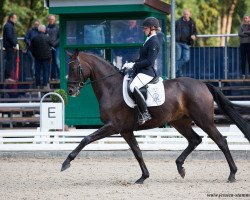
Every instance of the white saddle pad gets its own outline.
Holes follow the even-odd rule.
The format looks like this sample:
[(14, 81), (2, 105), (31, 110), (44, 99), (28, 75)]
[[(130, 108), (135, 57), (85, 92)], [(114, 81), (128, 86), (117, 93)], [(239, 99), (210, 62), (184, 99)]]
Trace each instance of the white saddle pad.
[[(148, 107), (158, 106), (162, 105), (165, 101), (165, 92), (163, 82), (163, 80), (160, 76), (159, 78), (159, 82), (155, 84), (148, 84), (147, 93), (147, 98), (146, 103)], [(127, 87), (128, 87), (128, 83), (130, 79), (127, 74), (124, 76), (123, 85), (123, 97), (126, 103), (129, 107), (134, 108), (136, 105), (133, 99), (132, 100), (128, 94)]]

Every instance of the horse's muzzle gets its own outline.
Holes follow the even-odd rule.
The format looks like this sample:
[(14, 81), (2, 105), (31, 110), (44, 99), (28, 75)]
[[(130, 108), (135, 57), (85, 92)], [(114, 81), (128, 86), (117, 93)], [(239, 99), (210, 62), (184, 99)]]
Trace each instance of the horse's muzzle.
[(70, 96), (73, 94), (73, 90), (71, 89), (70, 90), (69, 88), (68, 93)]
[(80, 94), (80, 90), (77, 88), (68, 88), (68, 95), (73, 96), (71, 97), (75, 97), (79, 95)]

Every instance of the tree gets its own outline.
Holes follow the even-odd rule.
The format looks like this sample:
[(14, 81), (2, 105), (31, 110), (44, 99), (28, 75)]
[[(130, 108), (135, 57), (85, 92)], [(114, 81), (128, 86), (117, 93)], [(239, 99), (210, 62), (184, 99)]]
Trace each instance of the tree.
[(16, 25), (17, 32), (18, 36), (24, 36), (24, 35), (28, 29), (32, 26), (32, 24), (35, 19), (39, 19), (42, 23), (47, 23), (48, 10), (44, 7), (43, 0), (1, 0), (0, 3), (0, 18), (1, 22), (0, 27), (0, 33), (2, 33), (3, 23), (7, 20), (7, 16), (11, 13), (16, 13), (18, 17), (18, 21)]
[(5, 15), (4, 8), (5, 0), (1, 0), (3, 1), (0, 1), (0, 33), (2, 33), (2, 26), (4, 19)]
[[(183, 8), (187, 8), (191, 11), (192, 17), (196, 22), (198, 34), (222, 34), (237, 33), (242, 17), (245, 13), (250, 12), (250, 0), (212, 0), (208, 1), (204, 0), (188, 0), (190, 1), (182, 0), (176, 0), (176, 20), (182, 15)], [(224, 45), (224, 38), (219, 38), (216, 40), (212, 38), (205, 38), (207, 39), (197, 40), (198, 45)], [(171, 3), (171, 0), (164, 0), (164, 2)], [(236, 41), (233, 43), (237, 43), (236, 39), (230, 39), (230, 41)]]

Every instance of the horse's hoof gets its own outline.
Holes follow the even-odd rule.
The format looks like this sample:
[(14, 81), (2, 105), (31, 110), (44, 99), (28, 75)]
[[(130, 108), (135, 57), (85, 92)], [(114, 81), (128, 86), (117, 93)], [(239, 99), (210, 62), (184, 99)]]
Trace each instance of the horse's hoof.
[(230, 173), (230, 175), (227, 182), (230, 183), (236, 182), (235, 176), (236, 175), (232, 173), (231, 175)]
[(236, 182), (236, 179), (234, 178), (228, 178), (228, 181), (226, 182), (231, 183)]
[(178, 170), (179, 173), (182, 178), (186, 177), (185, 176), (185, 168), (181, 168), (183, 169)]
[(143, 176), (136, 181), (135, 184), (143, 184), (144, 180), (148, 178), (150, 176), (147, 175), (145, 176)]
[(62, 165), (61, 172), (64, 171), (70, 167), (70, 162), (66, 159)]
[(139, 178), (141, 179), (139, 179), (134, 183), (137, 184), (143, 184), (143, 183), (145, 179)]

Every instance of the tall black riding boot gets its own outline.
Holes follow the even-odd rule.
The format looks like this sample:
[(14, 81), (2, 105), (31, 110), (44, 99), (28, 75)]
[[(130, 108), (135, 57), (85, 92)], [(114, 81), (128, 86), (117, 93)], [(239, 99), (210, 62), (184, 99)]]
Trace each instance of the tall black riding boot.
[(145, 123), (147, 121), (151, 119), (152, 119), (150, 113), (148, 111), (146, 103), (144, 97), (137, 87), (135, 87), (134, 90), (133, 94), (135, 98), (135, 100), (140, 112), (139, 117), (140, 115), (138, 122), (140, 125)]

